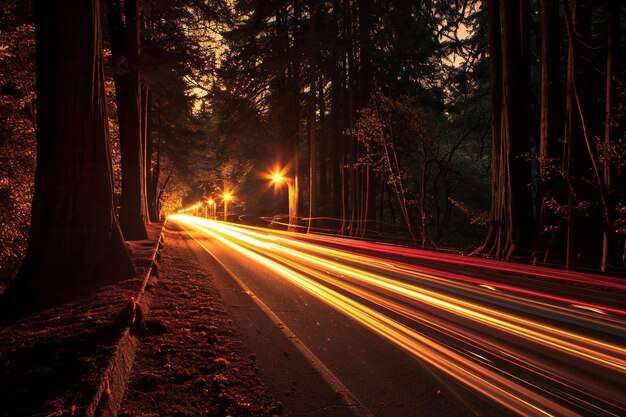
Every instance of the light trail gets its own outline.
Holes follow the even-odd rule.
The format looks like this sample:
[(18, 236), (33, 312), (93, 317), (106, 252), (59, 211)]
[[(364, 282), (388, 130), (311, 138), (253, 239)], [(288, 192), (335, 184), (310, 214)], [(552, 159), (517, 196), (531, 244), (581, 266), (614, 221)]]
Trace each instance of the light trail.
[(542, 297), (533, 291), (450, 273), (416, 268), (372, 256), (359, 254), (289, 238), (288, 234), (177, 215), (171, 219), (191, 227), (202, 237), (209, 237), (246, 258), (263, 266), (437, 370), (519, 415), (626, 415), (626, 348), (626, 325), (623, 320), (624, 310), (557, 296)]
[(389, 244), (340, 237), (328, 235), (310, 234), (305, 235), (296, 233), (245, 225), (236, 225), (243, 229), (256, 230), (262, 233), (269, 231), (275, 235), (285, 236), (290, 239), (304, 239), (324, 245), (330, 245), (393, 255), (399, 255), (409, 258), (441, 262), (454, 265), (465, 266), (492, 271), (498, 271), (536, 277), (552, 281), (560, 281), (590, 285), (597, 285), (602, 287), (626, 290), (626, 283), (624, 279), (590, 273), (571, 271), (540, 266), (508, 262), (478, 257), (470, 257), (457, 254), (444, 253), (405, 247)]

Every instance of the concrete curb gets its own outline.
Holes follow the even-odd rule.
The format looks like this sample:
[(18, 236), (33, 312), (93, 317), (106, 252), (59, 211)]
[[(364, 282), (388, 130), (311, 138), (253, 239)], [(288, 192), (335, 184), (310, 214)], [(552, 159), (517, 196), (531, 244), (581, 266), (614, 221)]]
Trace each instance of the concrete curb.
[(84, 415), (88, 417), (116, 417), (120, 407), (132, 369), (133, 364), (139, 343), (138, 335), (145, 330), (143, 320), (149, 311), (153, 295), (151, 291), (156, 285), (156, 280), (158, 276), (158, 264), (163, 246), (166, 220), (161, 229), (158, 240), (150, 261), (150, 265), (146, 272), (141, 286), (136, 297), (128, 305), (124, 315), (128, 314), (128, 319), (125, 324), (125, 328), (115, 346), (114, 352), (106, 367), (102, 370), (102, 374), (98, 378), (98, 383), (95, 394), (86, 409)]

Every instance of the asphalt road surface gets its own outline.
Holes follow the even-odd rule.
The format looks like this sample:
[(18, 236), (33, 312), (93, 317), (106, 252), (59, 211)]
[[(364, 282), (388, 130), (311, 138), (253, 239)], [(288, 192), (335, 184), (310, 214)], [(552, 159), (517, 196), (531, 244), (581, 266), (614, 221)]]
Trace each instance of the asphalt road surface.
[(250, 350), (255, 352), (263, 378), (295, 416), (493, 416), (515, 415), (534, 416), (626, 416), (626, 281), (619, 279), (402, 248), (388, 245), (324, 236), (306, 235), (237, 225), (181, 215), (171, 216), (168, 222), (171, 231), (180, 233), (204, 268), (214, 276), (221, 295)]

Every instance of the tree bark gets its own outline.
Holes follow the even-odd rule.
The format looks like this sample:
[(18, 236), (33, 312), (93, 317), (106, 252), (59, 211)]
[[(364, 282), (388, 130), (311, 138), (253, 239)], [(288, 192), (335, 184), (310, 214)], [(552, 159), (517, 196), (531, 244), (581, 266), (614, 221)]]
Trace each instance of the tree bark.
[[(347, 99), (345, 102), (345, 116), (346, 120), (345, 125), (348, 129), (352, 128), (356, 106), (358, 103), (358, 88), (357, 81), (358, 75), (355, 52), (355, 46), (354, 35), (356, 25), (354, 21), (354, 4), (349, 0), (344, 0), (344, 23), (346, 54), (346, 77)], [(359, 173), (356, 165), (358, 150), (358, 145), (354, 140), (350, 140), (346, 149), (346, 155), (345, 159), (349, 168), (347, 183), (345, 187), (345, 191), (348, 198), (346, 200), (345, 221), (349, 215), (349, 220), (347, 228), (350, 235), (354, 235), (357, 218), (359, 211)]]
[(546, 203), (549, 199), (554, 198), (559, 202), (563, 202), (565, 188), (552, 171), (561, 151), (560, 142), (563, 136), (562, 126), (563, 118), (561, 91), (560, 42), (559, 0), (542, 0), (541, 7), (541, 97), (539, 146), (538, 145), (539, 163), (537, 197), (538, 229), (534, 248), (536, 257), (542, 256), (544, 262), (550, 250), (550, 242), (560, 241), (557, 237), (562, 235), (562, 230), (553, 228), (560, 219), (551, 212)]
[[(494, 145), (492, 181), (496, 182), (493, 187), (491, 229), (487, 241), (486, 251), (497, 258), (509, 259), (514, 256), (528, 256), (532, 228), (527, 227), (533, 223), (532, 197), (530, 187), (530, 165), (526, 155), (530, 150), (530, 138), (528, 126), (529, 114), (524, 98), (526, 92), (524, 91), (529, 62), (524, 60), (522, 34), (524, 16), (520, 16), (521, 2), (517, 1), (503, 1), (501, 26), (502, 40), (502, 92), (501, 133)], [(499, 24), (499, 18), (494, 14), (497, 6), (494, 1), (488, 3), (488, 12), (491, 24)]]
[[(509, 149), (504, 149), (507, 159), (507, 169), (503, 171), (510, 190), (506, 203), (506, 214), (510, 245), (504, 255), (507, 259), (517, 255), (527, 256), (531, 240), (532, 228), (528, 226), (534, 224), (531, 191), (529, 187), (531, 180), (531, 168), (528, 159), (530, 152), (530, 138), (529, 125), (530, 115), (528, 99), (530, 63), (530, 59), (524, 57), (529, 53), (521, 48), (530, 46), (524, 44), (523, 26), (519, 23), (527, 20), (528, 16), (519, 16), (517, 10), (523, 10), (525, 14), (530, 12), (528, 8), (513, 7), (515, 2), (504, 1), (503, 6), (503, 78), (502, 144)], [(521, 101), (519, 97), (527, 97)]]
[[(317, 168), (317, 131), (316, 98), (316, 85), (317, 75), (316, 62), (311, 61), (309, 71), (309, 115), (308, 119), (309, 141), (309, 217), (307, 229), (307, 233), (311, 233), (311, 229), (315, 227), (314, 223), (317, 216), (317, 187), (318, 183)], [(316, 14), (315, 0), (309, 2), (310, 23), (310, 42), (315, 50), (319, 50), (317, 40), (315, 13)], [(311, 55), (316, 57), (316, 54)]]
[(321, 207), (325, 215), (328, 213), (329, 205), (329, 169), (328, 164), (330, 147), (328, 130), (326, 123), (326, 112), (325, 93), (324, 86), (326, 82), (323, 72), (319, 74), (318, 81), (318, 106), (320, 115), (319, 118), (319, 156), (318, 160), (319, 174), (320, 194), (322, 202)]
[(28, 291), (29, 299), (34, 302), (56, 302), (83, 290), (134, 276), (134, 267), (124, 244), (114, 211), (112, 171), (108, 138), (102, 54), (102, 34), (100, 24), (100, 0), (68, 0), (61, 2), (37, 0), (35, 4), (36, 27), (37, 97), (37, 163), (31, 225), (27, 254), (14, 283), (14, 289)]
[(502, 48), (500, 14), (499, 0), (487, 0), (488, 38), (489, 55), (490, 81), (492, 148), (491, 169), (492, 176), (491, 181), (491, 221), (489, 231), (482, 249), (489, 251), (499, 252), (498, 248), (500, 244), (501, 230), (502, 226), (496, 218), (495, 214), (499, 212), (501, 190), (500, 175), (501, 156), (500, 158), (501, 140), (502, 89)]
[(143, 151), (142, 158), (142, 171), (141, 173), (143, 185), (143, 194), (142, 192), (143, 200), (142, 207), (144, 210), (144, 218), (147, 223), (153, 221), (150, 211), (150, 206), (148, 196), (148, 192), (150, 184), (151, 160), (152, 140), (149, 134), (149, 102), (150, 98), (149, 85), (146, 79), (141, 85), (141, 129), (141, 150)]
[[(570, 2), (563, 0), (565, 18), (568, 30), (568, 57), (566, 103), (566, 126), (565, 139), (566, 143), (564, 167), (567, 183), (567, 232), (565, 252), (566, 269), (573, 263), (587, 263), (593, 258), (599, 257), (599, 252), (594, 243), (601, 239), (597, 229), (587, 216), (590, 212), (577, 209), (581, 204), (589, 203), (594, 197), (595, 191), (591, 189), (589, 173), (593, 171), (595, 146), (591, 150), (589, 140), (593, 135), (590, 114), (592, 101), (591, 52), (590, 45), (592, 0), (575, 0)], [(604, 183), (601, 176), (596, 178), (599, 182)]]
[[(371, 12), (372, 0), (359, 0), (358, 4), (359, 8), (359, 49), (360, 53), (359, 84), (359, 92), (360, 96), (359, 103), (360, 108), (365, 108), (368, 104), (373, 86), (372, 75), (371, 50)], [(363, 172), (362, 176), (363, 180), (364, 193), (362, 205), (362, 221), (361, 234), (366, 235), (370, 223), (375, 223), (376, 219), (376, 182), (374, 178), (375, 174), (369, 165), (361, 168)]]
[[(289, 140), (291, 147), (291, 160), (293, 176), (293, 211), (296, 221), (299, 215), (299, 207), (300, 195), (299, 186), (300, 164), (300, 63), (299, 38), (300, 5), (299, 1), (293, 1), (293, 12), (291, 29), (292, 33), (291, 64), (291, 79), (290, 92), (291, 100), (289, 124)], [(291, 229), (296, 230), (293, 226)]]
[(316, 117), (315, 92), (315, 82), (311, 81), (310, 101), (309, 128), (309, 217), (307, 232), (310, 232), (314, 225), (315, 221), (314, 218), (317, 217), (317, 159), (316, 154), (317, 150)]
[[(604, 132), (604, 145), (606, 149), (612, 146), (613, 120), (615, 92), (614, 89), (614, 80), (618, 74), (618, 61), (620, 54), (620, 8), (617, 0), (609, 0), (608, 15), (607, 41), (606, 77), (605, 92), (605, 109)], [(615, 243), (618, 242), (611, 242), (612, 236), (605, 230), (603, 233), (603, 245), (600, 269), (604, 272), (612, 265), (617, 268), (619, 262), (619, 249)], [(603, 170), (604, 181), (608, 190), (610, 190), (612, 181), (613, 173), (609, 164), (604, 163)]]
[[(147, 184), (146, 195), (147, 193), (149, 219), (153, 222), (157, 222), (160, 221), (160, 217), (157, 198), (157, 193), (159, 177), (156, 162), (153, 166), (153, 154), (158, 162), (159, 158), (159, 145), (155, 144), (153, 119), (148, 115), (146, 118), (146, 156), (147, 164), (146, 168)], [(152, 108), (151, 104), (154, 99), (149, 99), (146, 103), (146, 107)]]
[(330, 146), (334, 151), (330, 152), (331, 174), (332, 212), (333, 216), (337, 219), (341, 218), (342, 206), (342, 183), (343, 157), (343, 141), (341, 135), (341, 99), (343, 86), (341, 81), (340, 60), (340, 55), (339, 0), (333, 0), (333, 7), (331, 19), (331, 27), (334, 41), (331, 47), (329, 73), (331, 85), (330, 90), (329, 140)]
[(120, 224), (125, 240), (141, 240), (147, 237), (145, 226), (147, 219), (144, 158), (145, 160), (145, 144), (142, 138), (142, 125), (141, 84), (139, 71), (140, 37), (139, 0), (126, 0), (124, 4), (125, 8), (125, 26), (122, 17), (120, 0), (107, 0), (112, 54), (120, 64), (125, 63), (126, 71), (115, 75), (116, 99), (118, 110), (122, 175), (122, 192), (120, 202)]

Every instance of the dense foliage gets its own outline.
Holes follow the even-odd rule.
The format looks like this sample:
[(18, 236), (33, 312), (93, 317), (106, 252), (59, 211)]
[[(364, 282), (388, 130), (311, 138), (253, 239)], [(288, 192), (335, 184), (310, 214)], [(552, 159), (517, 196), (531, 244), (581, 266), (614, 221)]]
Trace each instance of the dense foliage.
[(30, 5), (15, 1), (2, 1), (0, 7), (0, 201), (0, 281), (6, 280), (13, 275), (25, 255), (27, 234), (30, 221), (30, 206), (34, 190), (34, 174), (36, 153), (35, 132), (35, 114), (34, 27)]

